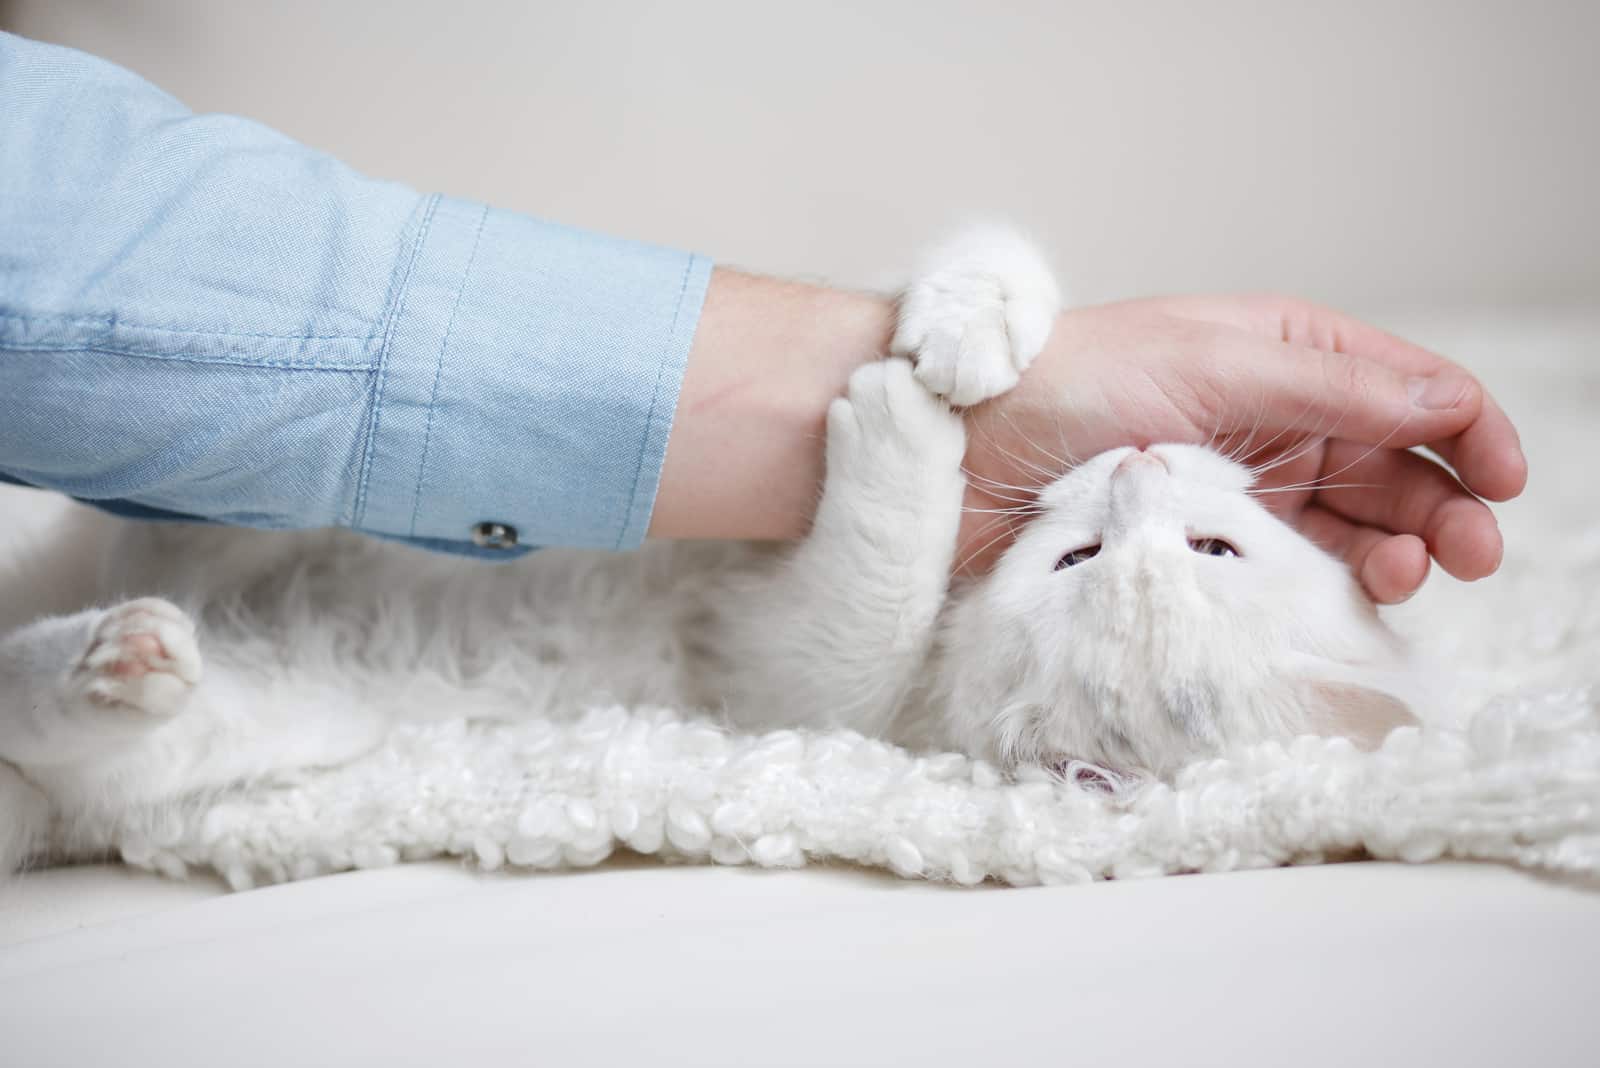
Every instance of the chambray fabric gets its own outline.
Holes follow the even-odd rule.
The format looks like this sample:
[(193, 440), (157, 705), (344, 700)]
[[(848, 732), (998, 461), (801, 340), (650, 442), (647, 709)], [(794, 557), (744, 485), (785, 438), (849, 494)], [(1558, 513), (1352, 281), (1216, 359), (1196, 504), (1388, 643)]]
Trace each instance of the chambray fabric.
[(339, 525), (471, 555), (471, 528), (487, 520), (514, 525), (521, 544), (627, 549), (643, 539), (711, 266), (705, 258), (586, 233), (517, 214), (367, 178), (258, 124), (230, 116), (197, 115), (129, 72), (81, 53), (0, 34), (0, 478), (66, 493), (123, 514), (284, 528)]

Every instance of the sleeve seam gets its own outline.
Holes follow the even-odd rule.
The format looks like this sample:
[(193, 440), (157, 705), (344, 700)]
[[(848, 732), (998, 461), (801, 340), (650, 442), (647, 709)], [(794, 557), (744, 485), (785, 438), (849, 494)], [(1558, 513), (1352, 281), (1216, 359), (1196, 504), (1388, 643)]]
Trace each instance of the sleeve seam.
[(32, 345), (0, 342), (0, 352), (27, 353), (94, 353), (163, 362), (174, 362), (286, 370), (317, 371), (337, 373), (370, 373), (375, 369), (370, 361), (351, 362), (287, 360), (251, 357), (205, 356), (186, 354), (158, 353), (90, 344), (71, 345), (67, 344)]
[(691, 255), (685, 264), (676, 305), (665, 343), (658, 362), (657, 377), (640, 444), (629, 504), (622, 528), (618, 533), (613, 549), (620, 551), (633, 527), (638, 510), (641, 485), (643, 480), (645, 459), (656, 420), (656, 414), (661, 401), (662, 385), (666, 375), (668, 351), (677, 337), (679, 320), (682, 314), (684, 301), (696, 267), (697, 257)]
[(170, 326), (132, 321), (113, 315), (85, 315), (61, 313), (27, 313), (0, 311), (0, 318), (24, 323), (45, 321), (78, 324), (90, 324), (102, 327), (108, 332), (120, 327), (187, 336), (216, 337), (226, 338), (241, 337), (283, 340), (336, 340), (371, 341), (372, 335), (296, 333), (184, 329)]
[(350, 526), (359, 527), (364, 516), (373, 455), (381, 420), (382, 402), (392, 340), (396, 325), (404, 313), (405, 301), (411, 274), (426, 242), (433, 217), (441, 196), (434, 194), (427, 198), (417, 235), (410, 249), (410, 255), (397, 259), (395, 271), (391, 278), (389, 306), (386, 310), (372, 393), (355, 498), (350, 517)]
[(420, 511), (422, 492), (443, 370), (458, 312), (468, 284), (490, 209), (485, 205), (481, 210), (473, 241), (451, 309), (440, 348), (428, 404), (427, 416), (415, 487), (413, 508), (408, 534), (415, 538)]

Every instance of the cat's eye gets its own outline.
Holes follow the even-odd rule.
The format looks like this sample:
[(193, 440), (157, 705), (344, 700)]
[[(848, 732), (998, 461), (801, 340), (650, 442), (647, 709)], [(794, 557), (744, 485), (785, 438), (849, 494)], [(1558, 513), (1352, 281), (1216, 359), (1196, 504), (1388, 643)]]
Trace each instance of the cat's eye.
[(1097, 555), (1102, 547), (1098, 544), (1093, 544), (1065, 553), (1054, 566), (1057, 571), (1079, 564)]
[(1222, 557), (1237, 557), (1241, 555), (1236, 547), (1224, 539), (1213, 537), (1189, 539), (1189, 545), (1192, 550), (1203, 555)]

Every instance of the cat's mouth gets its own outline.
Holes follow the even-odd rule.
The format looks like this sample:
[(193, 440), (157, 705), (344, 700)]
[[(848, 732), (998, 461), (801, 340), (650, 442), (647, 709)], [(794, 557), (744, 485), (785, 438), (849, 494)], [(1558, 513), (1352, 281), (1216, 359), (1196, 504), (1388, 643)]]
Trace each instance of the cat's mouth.
[(1135, 770), (1124, 770), (1111, 768), (1070, 757), (1062, 756), (1047, 761), (1046, 766), (1058, 778), (1081, 789), (1114, 797), (1126, 797), (1149, 781), (1149, 776)]

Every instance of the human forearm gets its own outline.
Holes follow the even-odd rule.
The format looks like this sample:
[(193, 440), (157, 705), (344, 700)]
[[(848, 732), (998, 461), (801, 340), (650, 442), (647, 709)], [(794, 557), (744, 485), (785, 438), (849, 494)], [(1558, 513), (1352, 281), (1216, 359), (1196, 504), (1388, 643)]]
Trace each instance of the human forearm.
[(885, 298), (747, 275), (720, 268), (714, 271), (688, 362), (649, 529), (652, 538), (790, 539), (802, 535), (809, 525), (823, 471), (823, 425), (828, 402), (841, 394), (852, 369), (884, 353), (893, 324), (893, 303)]

